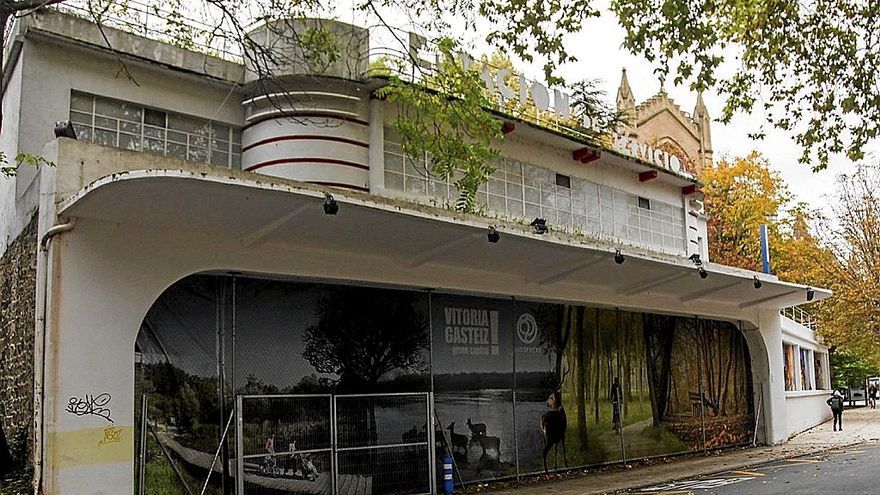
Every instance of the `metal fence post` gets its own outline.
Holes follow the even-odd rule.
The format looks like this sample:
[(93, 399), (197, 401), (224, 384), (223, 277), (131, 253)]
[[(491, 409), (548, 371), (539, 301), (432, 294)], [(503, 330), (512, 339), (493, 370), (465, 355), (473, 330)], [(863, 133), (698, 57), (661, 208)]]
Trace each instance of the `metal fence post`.
[(244, 486), (244, 460), (243, 437), (243, 411), (242, 407), (243, 399), (240, 395), (236, 397), (235, 413), (236, 417), (236, 495), (244, 495), (245, 491)]
[(427, 392), (425, 396), (426, 400), (426, 411), (427, 415), (426, 422), (426, 431), (428, 443), (427, 447), (428, 451), (427, 453), (428, 465), (429, 489), (432, 494), (438, 493), (436, 483), (437, 478), (436, 471), (436, 447), (434, 421), (433, 406), (433, 393)]
[(139, 452), (138, 488), (138, 495), (143, 495), (145, 491), (144, 483), (145, 479), (146, 451), (147, 433), (147, 424), (148, 396), (144, 393), (142, 396), (140, 430), (139, 441), (140, 439)]
[(336, 405), (337, 399), (335, 394), (330, 394), (330, 407), (331, 449), (331, 490), (333, 495), (337, 495), (338, 491), (338, 464), (337, 437), (338, 433), (337, 428), (337, 422)]

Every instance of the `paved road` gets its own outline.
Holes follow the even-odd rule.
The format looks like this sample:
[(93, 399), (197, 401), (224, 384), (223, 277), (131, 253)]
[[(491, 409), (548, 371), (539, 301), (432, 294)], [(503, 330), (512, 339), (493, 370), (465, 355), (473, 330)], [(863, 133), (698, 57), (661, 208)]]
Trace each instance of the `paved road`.
[(657, 495), (729, 495), (737, 494), (766, 495), (820, 494), (873, 495), (880, 493), (880, 444), (868, 443), (851, 447), (832, 450), (820, 454), (777, 461), (741, 470), (734, 470), (719, 474), (655, 486), (635, 491), (618, 493)]

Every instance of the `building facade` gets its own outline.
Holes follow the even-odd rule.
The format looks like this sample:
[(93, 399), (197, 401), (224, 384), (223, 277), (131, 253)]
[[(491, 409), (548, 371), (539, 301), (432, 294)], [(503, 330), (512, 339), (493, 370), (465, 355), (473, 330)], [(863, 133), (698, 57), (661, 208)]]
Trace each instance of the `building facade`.
[[(245, 64), (173, 46), (51, 10), (38, 12), (17, 22), (5, 54), (2, 146), (5, 154), (36, 153), (53, 163), (2, 181), (4, 351), (3, 387), (30, 411), (3, 413), (5, 437), (23, 436), (41, 494), (159, 493), (170, 483), (200, 489), (205, 483), (217, 493), (437, 493), (443, 457), (451, 456), (457, 483), (525, 476), (531, 473), (757, 442), (773, 444), (823, 419), (792, 404), (817, 399), (828, 386), (827, 351), (807, 328), (779, 312), (830, 293), (710, 262), (698, 183), (685, 171), (665, 167), (662, 153), (653, 161), (621, 155), (590, 140), (499, 113), (506, 132), (495, 172), (477, 196), (483, 214), (464, 214), (448, 208), (458, 194), (453, 185), (430, 174), (430, 156), (407, 157), (392, 127), (398, 108), (371, 95), (385, 80), (370, 74), (370, 34), (360, 27), (315, 20), (348, 46), (345, 56), (318, 70), (308, 64), (279, 67), (269, 94)], [(71, 120), (77, 139), (53, 137), (54, 122)], [(33, 363), (22, 375), (5, 364)], [(120, 59), (131, 77), (119, 77)], [(531, 224), (543, 218), (549, 231)], [(26, 262), (34, 271), (12, 269)]]
[(663, 148), (682, 157), (684, 168), (697, 176), (702, 167), (712, 164), (713, 157), (711, 134), (711, 119), (701, 94), (698, 94), (693, 112), (689, 114), (682, 110), (668, 95), (662, 87), (657, 94), (638, 104), (632, 91), (624, 68), (621, 78), (616, 101), (617, 110), (622, 112), (627, 123), (619, 132)]

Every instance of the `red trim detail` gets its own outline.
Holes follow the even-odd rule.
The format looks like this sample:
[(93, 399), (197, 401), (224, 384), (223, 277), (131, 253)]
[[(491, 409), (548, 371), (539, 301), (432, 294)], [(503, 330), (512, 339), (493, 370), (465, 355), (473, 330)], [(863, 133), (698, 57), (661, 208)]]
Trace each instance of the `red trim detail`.
[(339, 183), (331, 182), (311, 181), (307, 181), (307, 183), (326, 186), (339, 188), (350, 189), (359, 191), (364, 192), (369, 192), (369, 188)]
[(312, 163), (322, 163), (340, 165), (351, 167), (363, 170), (369, 170), (369, 166), (358, 163), (348, 161), (329, 158), (287, 158), (272, 160), (253, 165), (244, 169), (246, 171), (253, 171), (264, 167), (281, 164)]
[(504, 134), (508, 134), (514, 131), (516, 127), (514, 123), (510, 122), (503, 122), (501, 128), (501, 132)]
[(256, 147), (281, 141), (296, 140), (318, 140), (338, 142), (368, 148), (369, 144), (351, 139), (333, 136), (311, 135), (284, 135), (265, 139), (246, 146), (242, 148), (242, 152), (245, 152)]
[(700, 190), (696, 184), (692, 184), (687, 186), (682, 187), (682, 194), (685, 195), (689, 195), (695, 193)]
[(305, 118), (312, 117), (319, 117), (340, 120), (366, 126), (370, 124), (366, 121), (361, 120), (352, 117), (342, 116), (330, 113), (318, 112), (307, 112), (289, 111), (269, 116), (263, 117), (255, 121), (247, 123), (242, 129), (247, 129), (253, 126), (268, 120), (274, 120), (286, 117), (301, 117)]
[(582, 148), (577, 150), (573, 151), (572, 155), (572, 159), (580, 161), (585, 164), (598, 160), (601, 156), (601, 152), (597, 150), (590, 148)]
[(650, 170), (643, 172), (639, 173), (639, 181), (642, 182), (646, 182), (657, 178), (659, 173), (655, 170)]

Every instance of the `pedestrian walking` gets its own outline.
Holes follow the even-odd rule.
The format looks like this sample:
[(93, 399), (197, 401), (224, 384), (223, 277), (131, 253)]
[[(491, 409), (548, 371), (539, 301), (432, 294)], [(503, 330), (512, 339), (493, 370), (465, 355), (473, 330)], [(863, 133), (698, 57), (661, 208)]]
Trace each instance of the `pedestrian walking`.
[(868, 390), (869, 404), (871, 409), (875, 409), (879, 391), (877, 385), (871, 385)]
[(613, 417), (612, 418), (614, 432), (620, 432), (622, 427), (621, 412), (623, 397), (622, 389), (618, 377), (614, 377), (613, 384), (611, 390), (611, 397)]
[(843, 397), (839, 390), (835, 390), (832, 396), (825, 401), (830, 407), (833, 414), (833, 425), (834, 431), (842, 431), (842, 414), (844, 406), (844, 402)]

